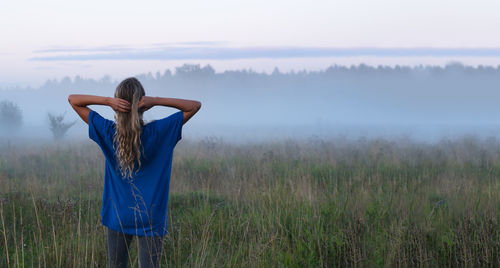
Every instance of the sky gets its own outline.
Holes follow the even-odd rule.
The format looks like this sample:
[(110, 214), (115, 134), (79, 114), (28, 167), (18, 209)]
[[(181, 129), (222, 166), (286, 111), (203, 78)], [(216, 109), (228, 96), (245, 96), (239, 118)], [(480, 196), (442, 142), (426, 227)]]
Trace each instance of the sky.
[(444, 64), (455, 59), (470, 65), (500, 65), (500, 2), (482, 0), (470, 1), (456, 0), (434, 1), (428, 0), (412, 1), (390, 0), (368, 1), (353, 0), (337, 1), (315, 1), (277, 0), (229, 1), (223, 0), (201, 1), (118, 1), (74, 1), (48, 0), (44, 1), (21, 0), (17, 1), (3, 1), (0, 13), (0, 87), (11, 86), (41, 85), (46, 79), (80, 76), (88, 78), (98, 78), (108, 75), (116, 79), (147, 72), (164, 71), (186, 63), (211, 64), (218, 73), (228, 69), (251, 69), (270, 73), (276, 66), (282, 71), (309, 69), (314, 70), (322, 69), (334, 64), (354, 64), (365, 63), (373, 65), (418, 64)]

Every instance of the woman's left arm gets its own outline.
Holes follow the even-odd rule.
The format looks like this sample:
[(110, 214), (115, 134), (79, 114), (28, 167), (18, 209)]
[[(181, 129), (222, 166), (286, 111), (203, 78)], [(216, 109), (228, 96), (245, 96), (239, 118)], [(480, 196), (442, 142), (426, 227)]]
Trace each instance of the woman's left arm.
[(129, 102), (123, 99), (91, 95), (73, 94), (68, 96), (68, 101), (72, 107), (78, 114), (82, 119), (84, 121), (88, 124), (88, 117), (90, 110), (86, 105), (106, 105), (110, 107), (117, 112), (130, 112), (130, 106)]

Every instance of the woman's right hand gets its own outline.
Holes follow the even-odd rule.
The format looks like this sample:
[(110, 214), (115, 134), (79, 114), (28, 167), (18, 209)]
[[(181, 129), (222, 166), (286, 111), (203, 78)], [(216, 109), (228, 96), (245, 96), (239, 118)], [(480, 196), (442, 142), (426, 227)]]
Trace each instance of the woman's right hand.
[(139, 109), (142, 109), (142, 111), (146, 111), (148, 110), (155, 105), (154, 102), (154, 97), (146, 96), (144, 96), (140, 98), (139, 105), (138, 104)]

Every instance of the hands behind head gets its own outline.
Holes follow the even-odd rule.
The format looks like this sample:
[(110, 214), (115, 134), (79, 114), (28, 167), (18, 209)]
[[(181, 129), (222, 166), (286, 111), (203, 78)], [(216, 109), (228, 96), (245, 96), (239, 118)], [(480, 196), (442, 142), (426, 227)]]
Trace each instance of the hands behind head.
[[(131, 108), (131, 104), (127, 101), (123, 99), (119, 98), (110, 98), (109, 102), (109, 106), (116, 112), (121, 112), (126, 113), (130, 112)], [(153, 99), (152, 97), (147, 96), (143, 96), (140, 100), (138, 105), (139, 111), (143, 112), (148, 110), (152, 107), (154, 106)]]
[(119, 98), (110, 98), (109, 101), (109, 106), (116, 112), (121, 112), (126, 113), (130, 111), (130, 103), (127, 101), (123, 99)]
[(138, 106), (140, 111), (144, 111), (143, 112), (148, 110), (152, 107), (154, 106), (154, 101), (153, 103), (154, 98), (152, 97), (146, 96), (142, 96), (140, 100)]

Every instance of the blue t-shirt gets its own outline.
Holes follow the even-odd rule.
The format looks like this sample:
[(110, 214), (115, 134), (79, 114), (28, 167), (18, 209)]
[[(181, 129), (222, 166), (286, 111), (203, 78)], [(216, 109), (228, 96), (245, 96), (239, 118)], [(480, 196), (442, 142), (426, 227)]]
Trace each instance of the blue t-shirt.
[(168, 221), (167, 214), (172, 159), (174, 147), (181, 138), (183, 122), (183, 112), (179, 111), (165, 118), (151, 122), (143, 126), (141, 137), (143, 149), (141, 153), (141, 167), (132, 178), (123, 178), (120, 173), (113, 145), (113, 138), (115, 131), (115, 122), (104, 118), (97, 112), (90, 110), (89, 117), (89, 137), (98, 144), (105, 156), (105, 170), (103, 200), (101, 215), (101, 223), (111, 229), (123, 233), (141, 236), (160, 236), (166, 234)]

